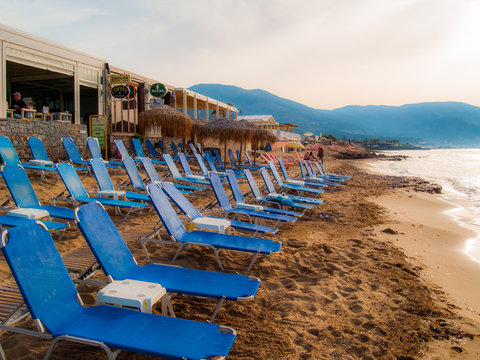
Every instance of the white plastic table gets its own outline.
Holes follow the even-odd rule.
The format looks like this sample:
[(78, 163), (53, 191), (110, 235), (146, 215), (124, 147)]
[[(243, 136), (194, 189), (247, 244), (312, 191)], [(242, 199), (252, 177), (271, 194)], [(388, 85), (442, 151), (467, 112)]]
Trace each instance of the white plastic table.
[(196, 228), (204, 229), (213, 230), (219, 233), (224, 234), (228, 231), (229, 233), (231, 229), (231, 222), (226, 219), (215, 218), (209, 217), (198, 217), (198, 218), (191, 220), (189, 227), (189, 232)]
[(162, 314), (167, 315), (167, 308), (173, 314), (166, 290), (159, 284), (141, 281), (127, 279), (125, 280), (111, 282), (97, 293), (96, 300), (96, 305), (103, 304), (125, 307), (134, 308), (140, 310), (141, 312), (152, 313), (152, 307), (157, 301), (162, 300)]
[(41, 209), (25, 208), (16, 208), (18, 209), (13, 209), (8, 211), (7, 215), (23, 218), (27, 219), (31, 219), (35, 220), (49, 217), (49, 212), (45, 210)]

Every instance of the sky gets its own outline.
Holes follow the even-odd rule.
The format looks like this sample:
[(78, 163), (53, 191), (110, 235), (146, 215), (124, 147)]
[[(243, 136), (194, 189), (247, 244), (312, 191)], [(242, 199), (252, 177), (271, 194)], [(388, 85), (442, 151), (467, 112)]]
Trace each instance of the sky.
[(398, 105), (428, 101), (459, 101), (480, 106), (480, 0), (184, 0), (51, 1), (0, 0), (0, 23), (28, 32), (105, 59), (112, 65), (179, 87), (187, 87), (201, 83), (215, 83), (233, 85), (248, 89), (261, 89), (315, 108), (331, 109), (348, 105)]

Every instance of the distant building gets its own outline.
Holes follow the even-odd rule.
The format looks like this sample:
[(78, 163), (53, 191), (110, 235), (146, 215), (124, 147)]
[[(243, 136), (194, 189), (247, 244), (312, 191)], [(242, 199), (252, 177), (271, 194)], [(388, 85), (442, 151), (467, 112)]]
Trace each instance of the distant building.
[(272, 115), (247, 115), (245, 116), (238, 116), (238, 120), (244, 120), (248, 121), (257, 126), (264, 129), (272, 131), (277, 137), (290, 141), (298, 141), (302, 139), (301, 135), (293, 132), (294, 128), (298, 127), (297, 125), (288, 123), (283, 124), (276, 122)]

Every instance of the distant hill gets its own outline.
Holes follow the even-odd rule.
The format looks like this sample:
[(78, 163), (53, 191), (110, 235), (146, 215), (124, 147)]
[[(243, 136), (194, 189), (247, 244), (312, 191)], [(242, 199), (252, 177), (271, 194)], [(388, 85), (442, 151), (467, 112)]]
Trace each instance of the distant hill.
[(458, 102), (438, 102), (411, 104), (399, 106), (362, 106), (352, 105), (332, 110), (315, 109), (291, 100), (285, 99), (260, 89), (246, 90), (235, 86), (215, 84), (200, 84), (189, 88), (192, 90), (227, 103), (233, 103), (244, 115), (271, 114), (280, 123), (291, 122), (299, 125), (298, 133), (308, 132), (327, 134), (331, 133), (337, 136), (345, 136), (349, 138), (358, 138), (371, 137), (400, 139), (418, 143), (422, 142), (438, 146), (472, 146), (480, 147), (480, 107)]

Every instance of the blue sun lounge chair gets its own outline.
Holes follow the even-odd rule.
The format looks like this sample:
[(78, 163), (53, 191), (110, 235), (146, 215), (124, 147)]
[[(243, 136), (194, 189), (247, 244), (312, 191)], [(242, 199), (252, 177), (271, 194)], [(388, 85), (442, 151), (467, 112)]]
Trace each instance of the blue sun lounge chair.
[(261, 168), (262, 167), (268, 168), (268, 165), (262, 164), (255, 164), (251, 159), (247, 151), (244, 152), (244, 153), (247, 160), (250, 166), (256, 166)]
[[(207, 177), (203, 175), (194, 175), (192, 172), (185, 154), (181, 153), (179, 153), (179, 160), (182, 167), (186, 175), (186, 177), (190, 178), (194, 178), (198, 180), (202, 180), (206, 181)], [(195, 153), (195, 158), (197, 155), (201, 157), (202, 156), (197, 153)]]
[(154, 145), (153, 144), (149, 139), (145, 139), (145, 144), (147, 149), (150, 154), (150, 157), (153, 158), (160, 158), (161, 156), (156, 150)]
[(0, 227), (2, 230), (7, 227), (11, 227), (22, 226), (30, 222), (34, 223), (37, 221), (41, 222), (48, 230), (56, 232), (59, 231), (63, 231), (70, 227), (65, 223), (55, 222), (51, 221), (37, 220), (28, 219), (15, 216), (5, 215), (0, 215)]
[[(152, 182), (161, 182), (162, 180), (159, 175), (149, 158), (148, 159), (147, 157), (142, 159), (142, 164), (145, 171), (151, 183)], [(175, 184), (176, 187), (187, 192), (188, 193), (195, 191), (195, 190), (204, 189), (203, 187), (195, 186), (183, 185), (179, 184)]]
[[(136, 154), (136, 158), (142, 159), (142, 158), (146, 157), (142, 147), (142, 145), (139, 139), (137, 138), (132, 138), (132, 143)], [(149, 159), (155, 164), (163, 165), (166, 163), (165, 162), (160, 160), (154, 159)]]
[[(180, 210), (186, 214), (191, 220), (204, 217), (193, 205), (189, 200), (178, 191), (171, 183), (167, 182), (162, 182), (161, 185), (164, 191)], [(278, 233), (278, 229), (276, 229), (266, 226), (248, 223), (240, 221), (230, 220), (231, 226), (236, 229), (250, 231), (254, 232), (254, 237), (259, 233), (263, 233), (267, 234), (274, 235)]]
[(211, 323), (225, 300), (241, 301), (252, 300), (256, 294), (261, 281), (254, 277), (182, 268), (176, 266), (157, 264), (150, 264), (139, 266), (108, 214), (99, 204), (89, 203), (76, 209), (77, 225), (105, 274), (111, 280), (129, 279), (157, 283), (163, 286), (170, 293), (185, 294), (220, 299), (210, 321)]
[(17, 207), (22, 208), (38, 209), (47, 211), (51, 217), (68, 220), (74, 220), (74, 214), (73, 209), (51, 205), (41, 205), (37, 197), (25, 171), (21, 165), (3, 165), (0, 171), (9, 191)]
[(217, 163), (221, 168), (225, 168), (224, 164), (222, 160), (222, 158), (218, 150), (216, 149), (214, 149), (214, 153), (213, 154)]
[[(87, 166), (90, 171), (90, 163), (82, 158), (79, 152), (77, 147), (72, 139), (68, 137), (62, 137), (61, 141), (67, 155), (71, 163), (75, 165), (80, 165)], [(109, 165), (109, 167), (115, 168), (117, 167), (113, 166)]]
[(189, 143), (189, 146), (193, 154), (198, 153), (198, 151), (195, 147), (193, 143)]
[(202, 155), (195, 153), (194, 156), (201, 171), (203, 176), (206, 178), (208, 178), (208, 170), (203, 159)]
[(255, 170), (255, 171), (260, 169), (259, 167), (255, 167), (246, 165), (238, 164), (237, 163), (232, 150), (230, 149), (228, 149), (228, 155), (230, 159), (232, 165), (236, 168), (247, 169), (251, 170)]
[(4, 136), (0, 136), (0, 155), (2, 159), (4, 164), (13, 165), (22, 165), (26, 169), (33, 170), (37, 170), (41, 172), (42, 180), (44, 177), (46, 172), (56, 172), (55, 167), (29, 164), (22, 164), (10, 139)]
[(350, 179), (350, 176), (346, 175), (335, 174), (327, 173), (321, 161), (315, 161), (315, 164), (320, 174), (316, 175), (313, 171), (314, 171), (312, 166), (312, 170), (313, 174), (315, 176), (325, 176), (329, 179), (337, 181), (337, 180), (341, 180), (342, 181)]
[[(221, 167), (217, 167), (214, 159), (210, 151), (206, 151), (204, 156), (207, 163), (211, 170), (212, 171), (214, 171), (218, 173), (225, 173), (226, 169), (227, 168)], [(237, 169), (229, 168), (234, 171), (236, 176), (239, 177), (244, 177), (243, 171), (239, 169)]]
[(177, 147), (174, 142), (170, 142), (170, 144), (169, 144), (171, 149), (174, 154), (173, 158), (178, 158), (178, 155), (179, 151)]
[(96, 195), (105, 196), (112, 196), (116, 199), (121, 198), (125, 198), (129, 200), (144, 202), (149, 202), (149, 196), (145, 193), (140, 193), (128, 191), (119, 191), (115, 189), (105, 164), (102, 159), (90, 159), (92, 170), (100, 190)]
[(127, 218), (131, 211), (140, 210), (148, 206), (144, 203), (143, 203), (98, 197), (89, 197), (89, 196), (80, 179), (75, 171), (69, 163), (60, 163), (56, 165), (61, 178), (70, 194), (70, 200), (72, 203), (81, 202), (79, 203), (97, 201), (106, 206), (114, 206), (121, 214), (120, 208), (124, 208), (128, 209), (125, 219)]
[(51, 340), (53, 340), (45, 355), (45, 359), (49, 359), (52, 352), (60, 341), (69, 341), (99, 347), (105, 351), (109, 360), (114, 360), (117, 354), (112, 349), (122, 350), (171, 359), (211, 359), (217, 356), (226, 357), (237, 335), (233, 329), (212, 324), (151, 314), (105, 305), (85, 307), (49, 233), (37, 224), (30, 223), (23, 226), (16, 227), (2, 233), (2, 251), (38, 330), (29, 330), (1, 324), (0, 329)]
[(260, 172), (264, 181), (268, 193), (267, 197), (269, 196), (274, 197), (280, 195), (289, 199), (295, 202), (318, 205), (324, 201), (321, 199), (317, 199), (309, 197), (292, 195), (290, 194), (283, 194), (285, 193), (279, 194), (277, 193), (274, 185), (267, 171), (264, 167)]
[[(322, 183), (320, 184), (324, 184), (327, 186), (341, 186), (340, 181), (332, 180), (328, 178), (324, 177), (317, 177), (313, 174), (311, 166), (311, 163), (300, 159), (298, 160), (301, 173), (301, 178), (306, 181), (315, 182)], [(306, 169), (307, 173), (306, 175), (305, 171)]]
[(242, 216), (246, 216), (251, 223), (253, 219), (257, 224), (259, 221), (268, 220), (275, 221), (275, 224), (271, 227), (278, 228), (278, 224), (282, 222), (294, 222), (298, 219), (290, 216), (274, 214), (257, 211), (249, 209), (233, 208), (226, 194), (222, 184), (218, 175), (214, 172), (210, 172), (210, 178), (209, 178), (219, 206), (221, 210), (221, 213), (225, 214), (228, 219), (229, 214), (230, 215), (236, 216), (238, 221)]
[(297, 192), (298, 193), (309, 193), (314, 194), (317, 196), (325, 191), (321, 190), (323, 189), (317, 188), (305, 187), (305, 186), (290, 184), (284, 184), (273, 162), (269, 161), (268, 163), (271, 171), (278, 185), (283, 189), (292, 190)]
[(104, 160), (101, 151), (99, 144), (98, 139), (93, 137), (88, 137), (86, 141), (87, 145), (88, 148), (92, 159), (100, 159), (107, 163), (109, 165), (116, 167), (122, 166), (122, 162), (108, 161)]
[[(197, 184), (210, 185), (208, 181), (194, 178), (184, 177), (181, 176), (179, 171), (176, 165), (173, 160), (169, 154), (164, 154), (164, 156), (163, 156), (169, 171), (175, 180), (185, 182)], [(203, 187), (198, 187), (201, 189), (206, 189)], [(183, 153), (179, 153), (179, 155), (182, 154), (183, 156)]]
[(254, 255), (247, 270), (247, 274), (260, 254), (265, 255), (281, 251), (281, 243), (268, 239), (222, 234), (205, 231), (197, 231), (189, 232), (185, 231), (184, 227), (162, 189), (156, 184), (149, 184), (147, 187), (153, 205), (164, 226), (169, 234), (170, 240), (159, 240), (155, 238), (141, 238), (142, 246), (145, 248), (146, 243), (151, 241), (155, 242), (179, 245), (179, 248), (173, 259), (174, 261), (184, 246), (189, 246), (194, 245), (201, 246), (205, 246), (213, 249), (216, 257), (219, 268), (224, 270), (219, 256), (220, 250), (229, 250), (247, 252), (253, 253)]
[(285, 207), (289, 207), (297, 210), (303, 210), (303, 214), (306, 210), (314, 208), (312, 205), (298, 203), (286, 197), (276, 194), (267, 195), (267, 197), (262, 196), (260, 191), (252, 174), (249, 169), (245, 169), (245, 173), (247, 181), (252, 191), (253, 196), (259, 204), (266, 203), (277, 204), (277, 206)]
[(247, 204), (243, 196), (239, 185), (234, 173), (229, 168), (227, 171), (227, 177), (235, 202), (234, 208), (244, 208), (269, 213), (285, 215), (295, 217), (300, 217), (304, 215), (298, 212), (269, 207), (261, 205)]
[(29, 161), (30, 164), (46, 166), (54, 166), (54, 162), (50, 160), (43, 143), (38, 137), (28, 137), (28, 144), (34, 159)]
[(301, 186), (322, 188), (328, 185), (321, 183), (312, 181), (294, 180), (290, 179), (284, 163), (282, 157), (278, 158), (278, 162), (280, 166), (280, 169), (284, 178), (285, 182), (290, 185), (294, 185)]

